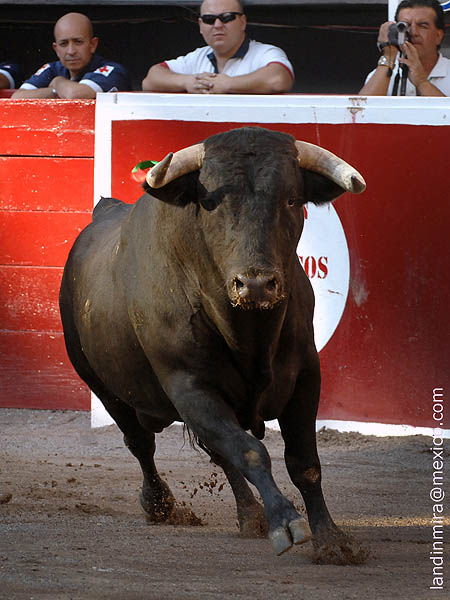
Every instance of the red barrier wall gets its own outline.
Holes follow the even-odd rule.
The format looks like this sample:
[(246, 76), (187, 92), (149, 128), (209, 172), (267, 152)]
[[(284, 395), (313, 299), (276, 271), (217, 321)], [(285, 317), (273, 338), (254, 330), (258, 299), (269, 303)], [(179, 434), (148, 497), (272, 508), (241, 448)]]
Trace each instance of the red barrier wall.
[(0, 407), (90, 409), (90, 393), (74, 372), (66, 354), (59, 316), (58, 295), (63, 266), (76, 235), (90, 221), (93, 201), (94, 145), (94, 101), (43, 101), (1, 99), (2, 122), (0, 128)]
[[(360, 196), (345, 195), (334, 203), (347, 237), (350, 259), (350, 291), (342, 318), (331, 340), (321, 352), (323, 387), (320, 418), (430, 427), (430, 409), (433, 387), (448, 387), (450, 343), (446, 302), (449, 292), (450, 257), (447, 240), (450, 223), (446, 161), (448, 127), (419, 125), (296, 123), (264, 124), (332, 150), (359, 169), (367, 180), (367, 190)], [(64, 349), (57, 299), (63, 264), (76, 235), (91, 220), (94, 166), (94, 101), (0, 100), (3, 118), (0, 136), (0, 406), (48, 408), (90, 409), (90, 394), (74, 372)], [(112, 123), (111, 194), (131, 203), (140, 196), (140, 187), (130, 179), (130, 168), (143, 159), (160, 159), (168, 152), (243, 123), (184, 121), (116, 121)]]

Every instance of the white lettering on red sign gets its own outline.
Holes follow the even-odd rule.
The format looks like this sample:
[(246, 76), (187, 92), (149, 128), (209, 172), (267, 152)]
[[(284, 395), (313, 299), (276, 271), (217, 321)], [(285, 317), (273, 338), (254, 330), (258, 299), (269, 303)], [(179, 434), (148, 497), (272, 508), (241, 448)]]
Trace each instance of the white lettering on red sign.
[(350, 269), (348, 248), (344, 231), (336, 211), (332, 205), (318, 207), (312, 204), (308, 204), (305, 210), (305, 223), (303, 233), (297, 249), (299, 260), (312, 285), (316, 301), (314, 319), (315, 341), (319, 352), (331, 338), (339, 323), (344, 312), (349, 286)]

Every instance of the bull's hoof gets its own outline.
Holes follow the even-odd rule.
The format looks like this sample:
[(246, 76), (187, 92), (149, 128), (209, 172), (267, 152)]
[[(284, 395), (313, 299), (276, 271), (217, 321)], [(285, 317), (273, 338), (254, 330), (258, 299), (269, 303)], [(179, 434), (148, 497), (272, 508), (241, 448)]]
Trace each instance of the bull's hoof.
[(268, 533), (268, 525), (264, 515), (263, 507), (258, 502), (252, 505), (238, 511), (238, 516), (240, 532), (243, 537), (250, 538), (258, 538), (267, 537)]
[(333, 533), (329, 540), (325, 543), (319, 543), (313, 540), (314, 550), (314, 563), (319, 564), (348, 565), (356, 565), (365, 563), (370, 555), (367, 548), (355, 539), (339, 531)]
[(162, 480), (158, 478), (158, 481), (151, 486), (145, 487), (142, 489), (139, 497), (141, 506), (146, 514), (148, 520), (155, 523), (165, 522), (169, 517), (174, 509), (175, 503), (175, 499), (168, 485)]
[(293, 545), (302, 544), (310, 540), (311, 538), (311, 533), (308, 525), (305, 519), (301, 517), (293, 520), (285, 527), (280, 526), (269, 532), (269, 538), (276, 554), (280, 555), (290, 549)]

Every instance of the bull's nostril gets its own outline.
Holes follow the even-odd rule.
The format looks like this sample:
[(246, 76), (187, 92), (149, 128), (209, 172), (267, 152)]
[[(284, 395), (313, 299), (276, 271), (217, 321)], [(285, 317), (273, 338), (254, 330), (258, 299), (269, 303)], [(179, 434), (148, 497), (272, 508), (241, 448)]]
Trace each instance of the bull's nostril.
[(236, 274), (231, 280), (231, 294), (232, 304), (241, 306), (247, 308), (270, 308), (283, 298), (282, 289), (282, 283), (280, 277), (274, 273), (266, 274), (261, 270), (249, 274), (241, 273)]
[(267, 284), (266, 289), (271, 292), (275, 291), (277, 285), (276, 278), (274, 277), (268, 281)]

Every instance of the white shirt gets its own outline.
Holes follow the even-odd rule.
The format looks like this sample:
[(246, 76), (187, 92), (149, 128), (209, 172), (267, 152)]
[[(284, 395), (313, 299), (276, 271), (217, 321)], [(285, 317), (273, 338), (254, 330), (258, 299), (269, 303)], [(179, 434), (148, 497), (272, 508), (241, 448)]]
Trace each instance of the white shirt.
[[(234, 57), (228, 59), (222, 72), (230, 76), (246, 75), (266, 66), (271, 63), (279, 63), (286, 67), (294, 79), (294, 73), (293, 68), (284, 51), (275, 46), (265, 44), (246, 38)], [(172, 71), (176, 73), (187, 74), (193, 74), (205, 72), (215, 73), (216, 71), (213, 63), (209, 57), (214, 58), (212, 47), (206, 46), (197, 49), (184, 56), (180, 56), (176, 59), (168, 60), (163, 63)]]
[[(450, 60), (439, 53), (438, 60), (429, 75), (427, 79), (446, 96), (450, 96)], [(399, 65), (397, 61), (389, 84), (387, 95), (392, 95), (396, 75), (399, 69)], [(416, 88), (408, 78), (406, 85), (405, 96), (417, 96)], [(374, 69), (367, 77), (365, 83), (369, 81), (375, 71)], [(398, 95), (400, 92), (401, 81), (398, 87)]]

